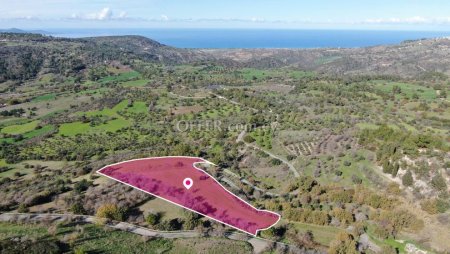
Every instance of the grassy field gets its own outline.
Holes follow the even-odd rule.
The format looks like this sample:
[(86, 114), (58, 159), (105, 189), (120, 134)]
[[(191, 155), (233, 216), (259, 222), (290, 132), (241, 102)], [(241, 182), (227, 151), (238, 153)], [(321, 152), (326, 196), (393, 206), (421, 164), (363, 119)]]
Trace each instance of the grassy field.
[(396, 86), (400, 88), (401, 89), (401, 93), (409, 98), (412, 98), (414, 94), (417, 94), (420, 99), (431, 100), (436, 99), (436, 92), (434, 89), (426, 87), (413, 84), (396, 82), (383, 82), (381, 81), (376, 83), (375, 87), (380, 90), (386, 93), (392, 93), (394, 87)]
[(45, 170), (50, 171), (59, 169), (63, 168), (67, 165), (71, 165), (72, 164), (62, 161), (44, 161), (30, 160), (15, 164), (6, 164), (5, 160), (0, 160), (0, 167), (3, 165), (11, 168), (13, 169), (3, 172), (0, 173), (0, 179), (6, 177), (8, 177), (13, 178), (15, 173), (20, 173), (20, 174), (25, 176), (25, 178), (29, 178), (33, 177), (33, 168), (25, 166), (28, 165), (34, 165), (34, 166), (38, 165), (42, 168), (45, 168)]
[(168, 220), (178, 218), (180, 218), (183, 214), (184, 209), (159, 198), (155, 198), (149, 201), (148, 201), (140, 206), (139, 205), (139, 209), (145, 213), (151, 212), (156, 213), (161, 213), (163, 219)]
[(53, 100), (56, 98), (56, 94), (54, 93), (49, 93), (51, 94), (47, 94), (39, 96), (38, 96), (32, 99), (32, 102), (39, 102)]
[(11, 237), (26, 236), (32, 239), (56, 240), (67, 243), (67, 248), (88, 253), (169, 253), (173, 254), (186, 253), (214, 253), (218, 254), (233, 253), (252, 253), (252, 248), (247, 242), (234, 241), (226, 239), (212, 238), (180, 239), (170, 240), (161, 238), (146, 240), (139, 236), (131, 233), (117, 230), (112, 230), (104, 227), (89, 224), (81, 226), (65, 225), (58, 226), (54, 235), (49, 234), (48, 226), (40, 225), (15, 224), (11, 223), (0, 222), (0, 239), (3, 240)]
[(88, 123), (77, 122), (69, 123), (61, 125), (59, 129), (59, 133), (60, 135), (69, 136), (76, 136), (74, 135), (90, 132), (115, 132), (123, 128), (128, 126), (132, 123), (124, 119), (115, 119), (110, 121), (109, 121), (105, 124), (101, 124), (93, 127)]
[(139, 73), (135, 71), (128, 71), (130, 72), (119, 73), (121, 74), (105, 77), (97, 81), (100, 83), (104, 83), (116, 81), (119, 82), (129, 81), (131, 79), (140, 77), (140, 73)]
[(253, 81), (262, 80), (266, 78), (286, 77), (286, 76), (290, 77), (294, 79), (297, 79), (308, 76), (313, 76), (314, 74), (313, 72), (309, 72), (294, 70), (285, 69), (277, 70), (264, 70), (252, 68), (245, 68), (241, 70), (240, 71), (241, 76), (242, 75), (245, 80), (250, 81), (255, 80)]
[(148, 84), (149, 80), (144, 79), (140, 79), (138, 80), (134, 80), (128, 81), (121, 83), (122, 86), (129, 87), (140, 87), (144, 86)]
[(292, 226), (300, 232), (304, 233), (308, 231), (310, 231), (313, 233), (315, 241), (325, 246), (329, 246), (329, 245), (335, 238), (338, 233), (345, 230), (339, 228), (328, 226), (321, 226), (309, 224), (300, 223), (296, 222), (290, 222), (289, 225)]
[(13, 135), (23, 134), (29, 132), (33, 130), (38, 126), (39, 122), (40, 121), (33, 121), (25, 124), (15, 125), (8, 126), (2, 129), (1, 132), (2, 133)]
[(114, 118), (103, 123), (92, 127), (90, 123), (84, 123), (80, 121), (69, 123), (62, 124), (59, 129), (59, 135), (72, 136), (83, 133), (92, 132), (115, 132), (123, 128), (131, 125), (131, 121), (124, 118), (117, 113), (120, 111), (124, 111), (132, 113), (143, 113), (147, 112), (147, 105), (143, 102), (134, 102), (132, 106), (128, 108), (128, 101), (124, 100), (112, 108), (105, 108), (101, 110), (84, 112), (78, 112), (77, 115), (84, 115), (88, 117), (98, 116), (103, 117)]

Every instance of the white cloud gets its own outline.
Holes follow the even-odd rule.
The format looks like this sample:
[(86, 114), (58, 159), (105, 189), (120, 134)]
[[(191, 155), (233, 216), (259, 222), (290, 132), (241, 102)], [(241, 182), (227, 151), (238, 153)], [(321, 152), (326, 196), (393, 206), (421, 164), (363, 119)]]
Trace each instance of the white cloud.
[(106, 7), (104, 8), (98, 12), (94, 13), (91, 13), (86, 16), (88, 18), (86, 19), (101, 20), (107, 20), (111, 19), (113, 14), (112, 10), (108, 7)]
[(165, 21), (169, 21), (169, 17), (168, 16), (163, 14), (162, 16), (161, 14), (161, 20)]
[(450, 17), (443, 17), (431, 18), (419, 16), (413, 16), (415, 17), (403, 18), (392, 18), (368, 19), (361, 23), (370, 24), (449, 24), (450, 22)]
[(84, 14), (75, 13), (71, 15), (70, 19), (90, 20), (95, 20), (104, 21), (111, 20), (128, 19), (128, 15), (126, 11), (122, 11), (117, 15), (115, 16), (111, 8), (107, 7), (105, 7), (97, 12)]
[(262, 18), (254, 17), (253, 16), (250, 20), (252, 21), (250, 22), (265, 22), (266, 20)]
[(123, 11), (119, 13), (121, 14), (118, 15), (118, 18), (124, 19), (122, 18), (127, 18), (127, 12)]

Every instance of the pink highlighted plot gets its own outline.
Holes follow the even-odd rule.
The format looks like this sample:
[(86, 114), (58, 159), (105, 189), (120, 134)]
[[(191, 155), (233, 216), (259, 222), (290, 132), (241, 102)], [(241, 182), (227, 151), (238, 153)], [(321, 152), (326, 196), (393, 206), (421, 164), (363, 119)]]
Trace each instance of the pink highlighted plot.
[(199, 163), (212, 164), (202, 158), (188, 157), (157, 157), (127, 161), (107, 166), (99, 170), (98, 173), (180, 206), (198, 213), (232, 227), (256, 236), (258, 231), (267, 229), (276, 224), (280, 220), (280, 215), (270, 211), (257, 209), (227, 190), (216, 180), (210, 175), (201, 169), (197, 168), (195, 164)]

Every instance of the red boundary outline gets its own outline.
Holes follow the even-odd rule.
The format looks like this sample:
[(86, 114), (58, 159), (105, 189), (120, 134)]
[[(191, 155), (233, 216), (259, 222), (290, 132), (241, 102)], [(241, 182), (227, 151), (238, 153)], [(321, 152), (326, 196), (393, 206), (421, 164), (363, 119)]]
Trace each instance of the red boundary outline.
[[(107, 165), (96, 171), (99, 175), (105, 176), (113, 180), (129, 186), (133, 188), (141, 191), (166, 201), (183, 208), (202, 215), (208, 218), (231, 227), (238, 230), (254, 236), (256, 237), (259, 231), (266, 230), (276, 225), (281, 219), (281, 215), (272, 211), (258, 209), (246, 201), (236, 195), (223, 186), (222, 184), (211, 175), (205, 171), (197, 167), (196, 168), (196, 164), (201, 163), (209, 164), (217, 166), (217, 165), (209, 161), (199, 157), (187, 156), (164, 156), (160, 157), (153, 157), (136, 159), (128, 160), (108, 165)], [(236, 227), (204, 214), (169, 200), (162, 197), (149, 192), (138, 188), (132, 185), (116, 179), (100, 172), (102, 170), (108, 167), (128, 162), (135, 161), (154, 159), (159, 159), (162, 158), (184, 158), (199, 159), (204, 162), (195, 162), (192, 166), (198, 170), (201, 171), (211, 177), (215, 181), (223, 188), (229, 193), (247, 204), (254, 209), (259, 211), (266, 212), (274, 214), (278, 216), (278, 220), (272, 225), (268, 227), (257, 230), (255, 234)]]

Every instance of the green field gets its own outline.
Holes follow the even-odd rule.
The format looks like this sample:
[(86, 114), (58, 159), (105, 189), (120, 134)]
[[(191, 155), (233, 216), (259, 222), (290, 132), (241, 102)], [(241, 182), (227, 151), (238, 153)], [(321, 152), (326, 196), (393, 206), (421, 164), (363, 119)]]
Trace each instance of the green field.
[(291, 222), (288, 224), (292, 226), (300, 232), (303, 233), (307, 232), (308, 230), (312, 232), (314, 236), (315, 241), (325, 246), (329, 246), (330, 242), (333, 241), (338, 233), (345, 230), (339, 228), (328, 226), (321, 226), (309, 224), (300, 223), (296, 222)]
[(138, 80), (134, 80), (128, 81), (121, 83), (122, 86), (129, 87), (140, 87), (144, 86), (148, 84), (149, 80), (144, 79), (140, 79)]
[(15, 125), (8, 126), (2, 129), (1, 132), (2, 133), (13, 135), (23, 134), (31, 131), (35, 129), (38, 125), (40, 121), (38, 121), (36, 120), (25, 124)]
[(109, 121), (105, 124), (98, 125), (93, 127), (88, 123), (77, 122), (62, 124), (59, 129), (59, 133), (60, 135), (69, 136), (74, 136), (78, 134), (81, 134), (91, 132), (102, 132), (100, 131), (109, 132), (114, 132), (122, 128), (126, 127), (130, 125), (130, 122), (124, 119), (115, 119), (110, 121)]
[(24, 138), (28, 139), (39, 136), (43, 135), (47, 133), (48, 133), (54, 129), (54, 126), (50, 125), (45, 125), (38, 129), (36, 129), (32, 131), (24, 133), (23, 136)]
[(56, 98), (56, 94), (54, 93), (49, 93), (51, 94), (47, 94), (39, 96), (38, 96), (32, 99), (32, 102), (39, 102), (53, 100)]
[(401, 94), (407, 96), (408, 98), (412, 98), (414, 94), (417, 94), (420, 99), (431, 100), (436, 99), (436, 92), (434, 89), (414, 84), (395, 82), (381, 82), (381, 81), (376, 83), (375, 87), (380, 90), (386, 93), (392, 93), (393, 90), (395, 86), (399, 87), (401, 90)]
[(114, 81), (121, 82), (128, 81), (131, 79), (140, 77), (140, 73), (139, 73), (135, 71), (128, 71), (130, 72), (119, 73), (121, 74), (105, 77), (97, 81), (100, 83), (112, 82)]
[(74, 250), (85, 253), (147, 253), (151, 254), (156, 253), (164, 253), (173, 254), (184, 253), (188, 254), (201, 253), (213, 253), (218, 254), (235, 253), (239, 254), (244, 253), (251, 253), (252, 249), (248, 243), (241, 241), (235, 241), (222, 238), (201, 238), (179, 239), (166, 239), (162, 238), (150, 239), (145, 239), (138, 235), (122, 231), (89, 224), (81, 226), (67, 225), (59, 225), (54, 234), (49, 234), (49, 227), (44, 225), (18, 224), (0, 222), (0, 240), (15, 237), (26, 236), (37, 241), (42, 240), (59, 241), (63, 243), (64, 252), (70, 250)]

